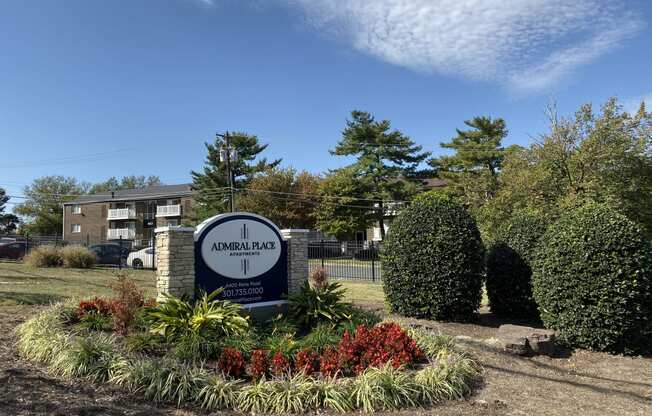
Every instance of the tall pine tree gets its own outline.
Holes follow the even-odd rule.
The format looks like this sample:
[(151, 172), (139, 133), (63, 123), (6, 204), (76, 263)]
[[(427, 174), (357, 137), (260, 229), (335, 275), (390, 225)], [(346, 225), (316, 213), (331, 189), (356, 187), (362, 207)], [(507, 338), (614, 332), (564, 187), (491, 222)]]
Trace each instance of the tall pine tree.
[(498, 176), (505, 153), (502, 143), (508, 132), (504, 120), (499, 118), (494, 120), (488, 117), (476, 117), (463, 122), (471, 129), (467, 130), (456, 129), (458, 135), (446, 143), (440, 143), (441, 147), (455, 150), (455, 154), (431, 159), (429, 163), (440, 178), (449, 181), (455, 195), (472, 211), (481, 206), (493, 197), (498, 189)]
[(416, 145), (413, 141), (398, 130), (391, 130), (391, 125), (388, 120), (376, 121), (370, 113), (359, 111), (353, 111), (342, 134), (342, 138), (331, 154), (345, 156), (354, 156), (358, 159), (351, 167), (355, 173), (354, 178), (369, 180), (369, 191), (367, 198), (375, 200), (375, 216), (380, 228), (381, 240), (385, 235), (384, 219), (386, 214), (393, 211), (397, 207), (385, 204), (385, 200), (403, 200), (411, 198), (417, 190), (417, 186), (413, 179), (419, 164), (429, 156), (429, 152), (422, 152), (422, 146)]
[[(195, 220), (199, 221), (214, 215), (228, 211), (229, 183), (226, 161), (220, 160), (220, 150), (222, 143), (221, 139), (217, 138), (214, 142), (205, 144), (208, 152), (202, 172), (192, 171), (193, 186), (198, 192), (195, 210)], [(268, 144), (260, 144), (258, 137), (241, 132), (227, 133), (229, 134), (230, 146), (237, 152), (237, 159), (231, 163), (234, 185), (236, 189), (246, 187), (247, 183), (257, 174), (278, 166), (281, 162), (281, 158), (270, 162), (265, 158), (256, 158), (267, 148)]]

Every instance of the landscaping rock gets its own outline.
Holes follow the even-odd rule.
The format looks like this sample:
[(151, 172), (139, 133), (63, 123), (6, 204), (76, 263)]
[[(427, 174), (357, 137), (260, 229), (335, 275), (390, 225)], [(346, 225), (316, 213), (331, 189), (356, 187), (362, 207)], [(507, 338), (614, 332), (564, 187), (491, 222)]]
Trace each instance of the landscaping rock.
[(554, 331), (523, 326), (507, 324), (499, 327), (496, 337), (505, 352), (523, 356), (528, 355), (552, 355), (554, 352), (554, 342), (555, 336)]

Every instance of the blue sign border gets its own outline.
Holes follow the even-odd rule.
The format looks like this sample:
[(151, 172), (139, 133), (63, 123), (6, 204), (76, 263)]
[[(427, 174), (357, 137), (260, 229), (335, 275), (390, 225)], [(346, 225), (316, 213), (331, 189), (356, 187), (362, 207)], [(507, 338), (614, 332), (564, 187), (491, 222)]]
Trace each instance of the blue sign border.
[[(268, 303), (280, 302), (287, 299), (288, 289), (288, 267), (287, 242), (283, 239), (276, 226), (270, 221), (254, 214), (242, 213), (234, 214), (222, 214), (205, 221), (210, 223), (204, 227), (199, 226), (197, 232), (199, 236), (195, 238), (195, 280), (196, 292), (205, 291), (209, 293), (221, 287), (229, 287), (247, 282), (250, 284), (254, 282), (263, 289), (263, 294), (259, 296), (243, 296), (235, 295), (227, 296), (224, 291), (219, 298), (243, 304)], [(244, 219), (259, 222), (273, 230), (281, 243), (281, 254), (275, 265), (264, 274), (248, 279), (232, 279), (217, 273), (208, 266), (202, 257), (201, 246), (207, 234), (214, 228), (226, 222)]]

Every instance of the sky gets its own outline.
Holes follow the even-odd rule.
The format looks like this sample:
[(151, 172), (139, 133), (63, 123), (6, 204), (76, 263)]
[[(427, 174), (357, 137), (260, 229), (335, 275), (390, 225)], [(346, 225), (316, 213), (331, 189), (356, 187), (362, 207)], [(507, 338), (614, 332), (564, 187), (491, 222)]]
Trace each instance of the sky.
[(159, 175), (164, 183), (190, 182), (189, 171), (201, 169), (206, 154), (204, 143), (213, 140), (215, 132), (245, 131), (270, 144), (265, 156), (284, 159), (283, 165), (319, 173), (351, 163), (351, 159), (330, 155), (352, 109), (364, 110), (384, 119), (435, 155), (444, 153), (438, 144), (453, 137), (464, 121), (478, 115), (505, 118), (510, 133), (503, 144), (528, 145), (546, 130), (545, 107), (555, 101), (561, 114), (571, 115), (583, 102), (598, 106), (611, 96), (617, 96), (628, 110), (644, 99), (652, 105), (652, 3), (639, 0), (100, 0), (0, 0), (0, 185), (11, 195), (22, 195), (22, 187), (41, 175), (65, 175), (92, 182), (128, 175)]

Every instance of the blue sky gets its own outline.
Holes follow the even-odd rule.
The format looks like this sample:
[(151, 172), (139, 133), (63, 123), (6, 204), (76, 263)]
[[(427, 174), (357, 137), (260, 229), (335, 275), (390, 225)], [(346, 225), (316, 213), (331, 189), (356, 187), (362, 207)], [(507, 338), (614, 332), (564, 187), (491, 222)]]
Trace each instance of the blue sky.
[(615, 94), (628, 105), (646, 97), (652, 106), (652, 6), (643, 1), (535, 0), (469, 1), (449, 0), (135, 0), (94, 1), (84, 0), (5, 0), (0, 2), (0, 183), (11, 194), (21, 194), (21, 187), (40, 175), (61, 174), (92, 182), (128, 174), (157, 174), (168, 184), (189, 181), (189, 170), (201, 168), (205, 155), (204, 144), (216, 131), (243, 130), (256, 135), (269, 145), (268, 157), (282, 157), (286, 166), (318, 172), (344, 165), (348, 160), (328, 154), (338, 139), (350, 109), (360, 109), (391, 120), (393, 125), (436, 154), (441, 153), (438, 143), (451, 137), (464, 120), (479, 114), (505, 118), (510, 132), (505, 144), (527, 144), (546, 129), (544, 107), (554, 98), (562, 114), (572, 113), (582, 102), (600, 103)]

